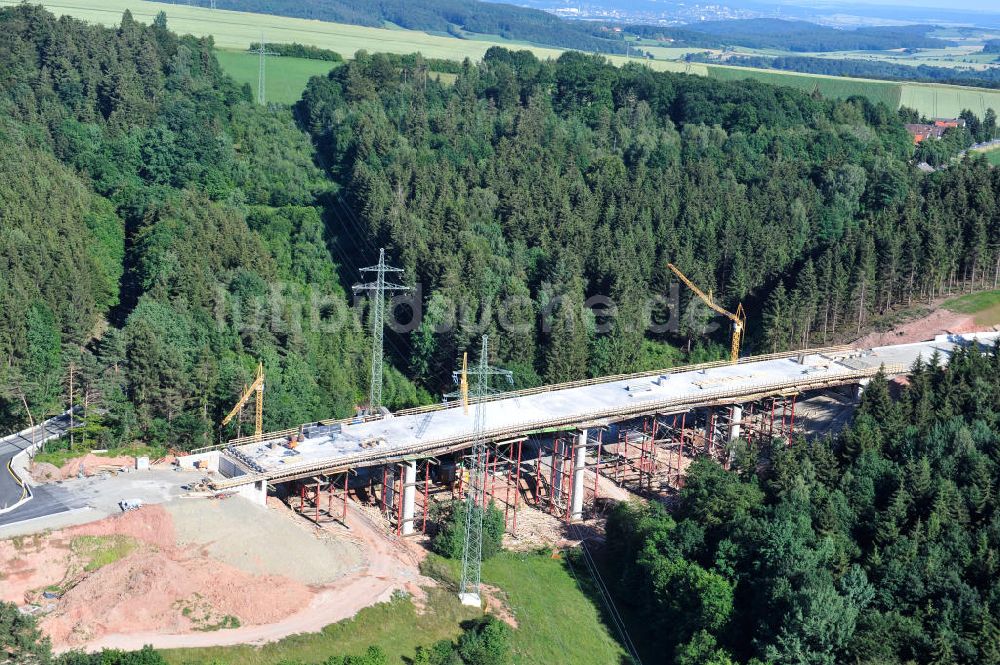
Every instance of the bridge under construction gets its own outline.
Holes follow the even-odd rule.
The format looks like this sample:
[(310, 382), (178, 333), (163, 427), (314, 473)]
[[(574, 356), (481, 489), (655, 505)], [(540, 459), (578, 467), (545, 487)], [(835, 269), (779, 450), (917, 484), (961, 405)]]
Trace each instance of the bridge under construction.
[[(236, 490), (262, 502), (269, 486), (298, 481), (303, 503), (312, 502), (319, 520), (321, 497), (328, 496), (326, 514), (334, 516), (335, 493), (346, 501), (350, 478), (364, 468), (371, 484), (378, 475), (371, 467), (381, 468), (381, 504), (405, 535), (426, 524), (428, 486), (444, 456), (458, 458), (451, 479), (462, 487), (461, 456), (479, 438), (492, 446), (487, 468), (494, 493), (490, 497), (516, 513), (517, 495), (527, 482), (533, 486), (534, 496), (555, 514), (570, 520), (581, 518), (585, 499), (596, 496), (598, 475), (644, 487), (681, 485), (685, 461), (698, 454), (720, 455), (727, 442), (740, 438), (789, 436), (796, 430), (795, 405), (801, 395), (832, 388), (859, 390), (882, 368), (889, 376), (905, 374), (919, 356), (927, 360), (937, 351), (944, 363), (957, 347), (974, 345), (993, 346), (1000, 332), (942, 336), (928, 342), (863, 349), (841, 346), (745, 358), (735, 364), (720, 362), (587, 380), (482, 397), (483, 423), (477, 433), (474, 416), (457, 402), (351, 419), (307, 424), (293, 429), (241, 438), (200, 453), (214, 458), (210, 468), (218, 469), (212, 483), (215, 490)], [(535, 446), (530, 463), (523, 456), (523, 442), (545, 435), (545, 449)], [(423, 490), (424, 510), (416, 511), (416, 497)]]

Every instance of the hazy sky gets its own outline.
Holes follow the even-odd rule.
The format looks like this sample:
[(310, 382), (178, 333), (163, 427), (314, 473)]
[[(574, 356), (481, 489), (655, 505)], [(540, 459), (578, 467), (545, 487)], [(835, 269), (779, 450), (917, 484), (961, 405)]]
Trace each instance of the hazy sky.
[[(946, 0), (844, 0), (843, 5), (871, 5), (886, 6), (890, 5), (897, 6), (944, 8), (949, 8), (961, 11), (987, 11), (1000, 14), (1000, 0), (957, 0), (953, 2)], [(801, 2), (796, 2), (792, 3), (801, 6), (808, 6), (815, 3)], [(821, 3), (824, 8), (830, 5), (826, 2)]]

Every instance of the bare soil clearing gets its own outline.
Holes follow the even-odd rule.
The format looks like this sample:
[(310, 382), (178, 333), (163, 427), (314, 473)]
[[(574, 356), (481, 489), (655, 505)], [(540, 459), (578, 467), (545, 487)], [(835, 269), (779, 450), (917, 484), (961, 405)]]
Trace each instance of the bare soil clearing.
[[(31, 605), (42, 614), (41, 625), (58, 650), (151, 643), (150, 635), (167, 638), (195, 634), (192, 644), (238, 643), (258, 639), (276, 639), (293, 632), (320, 628), (392, 593), (379, 586), (386, 574), (370, 582), (370, 588), (323, 587), (323, 583), (338, 582), (350, 570), (359, 571), (361, 558), (356, 544), (344, 539), (321, 540), (279, 514), (236, 498), (224, 501), (180, 500), (174, 505), (155, 505), (49, 534), (0, 541), (0, 559), (4, 573), (0, 586), (0, 599)], [(73, 546), (83, 541), (90, 547)]]
[(33, 479), (39, 482), (50, 482), (85, 476), (91, 476), (106, 472), (114, 472), (124, 469), (135, 469), (135, 458), (129, 456), (109, 457), (92, 454), (87, 454), (80, 457), (72, 459), (61, 467), (46, 463), (32, 464), (29, 470)]
[[(419, 608), (427, 596), (423, 588), (435, 585), (435, 581), (420, 574), (418, 568), (420, 560), (425, 553), (418, 545), (388, 534), (381, 525), (374, 523), (355, 504), (350, 503), (348, 519), (350, 530), (336, 525), (320, 530), (295, 514), (282, 516), (283, 519), (301, 520), (311, 529), (331, 534), (362, 547), (364, 560), (360, 566), (315, 593), (309, 602), (298, 605), (298, 611), (267, 625), (243, 626), (237, 629), (208, 633), (193, 632), (166, 634), (154, 631), (109, 635), (88, 644), (88, 649), (108, 648), (137, 649), (148, 643), (158, 648), (185, 648), (245, 644), (260, 644), (277, 640), (291, 634), (320, 631), (325, 626), (352, 617), (363, 608), (379, 602), (388, 602), (396, 590), (410, 593)], [(289, 510), (282, 505), (274, 511)]]
[(933, 339), (938, 335), (953, 333), (961, 333), (974, 332), (978, 329), (974, 316), (952, 312), (945, 309), (938, 308), (928, 315), (919, 319), (901, 324), (886, 332), (874, 332), (866, 335), (857, 340), (855, 344), (861, 347), (875, 347), (896, 344), (914, 343)]
[(177, 545), (194, 547), (204, 555), (235, 567), (247, 573), (259, 575), (273, 574), (286, 576), (305, 584), (320, 585), (331, 582), (361, 565), (361, 555), (358, 546), (343, 539), (320, 539), (271, 507), (265, 508), (234, 497), (226, 500), (185, 500), (172, 502), (163, 506), (172, 519)]

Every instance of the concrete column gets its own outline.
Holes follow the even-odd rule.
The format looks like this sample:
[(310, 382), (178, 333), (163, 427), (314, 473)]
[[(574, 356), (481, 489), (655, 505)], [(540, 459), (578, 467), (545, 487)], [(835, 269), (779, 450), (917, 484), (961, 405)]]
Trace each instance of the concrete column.
[(415, 461), (404, 462), (403, 485), (402, 533), (404, 535), (410, 535), (414, 533), (414, 525), (417, 463)]
[(741, 420), (742, 422), (743, 409), (741, 405), (733, 405), (732, 410), (732, 416), (729, 433), (729, 441), (736, 441), (741, 435)]
[(870, 381), (871, 380), (866, 378), (859, 380), (858, 384), (855, 386), (854, 393), (854, 399), (860, 400), (863, 394), (865, 388)]
[(258, 505), (266, 506), (267, 486), (267, 482), (263, 480), (259, 480), (235, 487), (232, 489), (237, 495), (246, 499)]
[(586, 453), (588, 430), (583, 428), (577, 435), (573, 452), (574, 467), (571, 502), (571, 520), (578, 520), (582, 519), (583, 512), (584, 492), (584, 484), (586, 460)]

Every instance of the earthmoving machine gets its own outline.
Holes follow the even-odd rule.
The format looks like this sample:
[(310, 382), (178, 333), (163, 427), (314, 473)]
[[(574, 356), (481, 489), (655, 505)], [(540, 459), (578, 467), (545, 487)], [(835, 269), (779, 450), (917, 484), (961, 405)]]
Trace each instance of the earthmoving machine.
[(255, 427), (254, 440), (259, 442), (262, 438), (263, 430), (263, 407), (264, 373), (262, 362), (259, 362), (254, 381), (248, 386), (237, 403), (225, 418), (222, 420), (221, 425), (225, 426), (238, 414), (250, 399), (251, 397), (255, 397)]
[(668, 262), (668, 268), (712, 310), (730, 319), (732, 324), (731, 362), (734, 364), (738, 362), (742, 337), (746, 328), (746, 315), (741, 303), (737, 306), (736, 313), (732, 313), (718, 305), (714, 301), (711, 291), (707, 294), (700, 289), (673, 264)]

